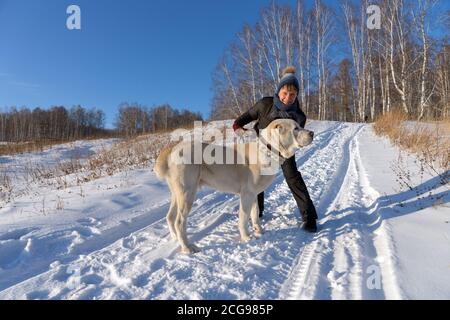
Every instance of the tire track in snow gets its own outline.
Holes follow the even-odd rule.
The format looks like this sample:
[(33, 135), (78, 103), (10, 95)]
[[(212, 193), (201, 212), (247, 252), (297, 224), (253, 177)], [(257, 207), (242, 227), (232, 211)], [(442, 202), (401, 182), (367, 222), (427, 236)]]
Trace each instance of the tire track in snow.
[(377, 200), (381, 195), (376, 190), (372, 188), (368, 179), (360, 154), (358, 137), (356, 137), (355, 144), (356, 155), (354, 159), (360, 177), (359, 181), (361, 186), (362, 194), (367, 196), (362, 198), (367, 209), (363, 218), (367, 232), (365, 236), (371, 238), (372, 242), (366, 241), (371, 245), (372, 261), (377, 263), (380, 268), (384, 295), (385, 299), (402, 299), (404, 295), (401, 290), (396, 275), (396, 265), (395, 250), (387, 222), (382, 220), (381, 216), (378, 212), (379, 208)]
[(368, 289), (366, 273), (368, 267), (374, 265), (374, 250), (368, 233), (367, 226), (368, 221), (364, 211), (365, 203), (371, 199), (363, 199), (367, 196), (360, 183), (361, 173), (356, 165), (356, 160), (359, 156), (359, 151), (356, 146), (357, 134), (349, 144), (349, 164), (339, 192), (329, 208), (324, 224), (329, 230), (328, 235), (330, 242), (331, 253), (324, 257), (325, 261), (322, 265), (321, 272), (323, 276), (317, 286), (316, 295), (325, 295), (332, 299), (384, 299), (384, 291), (380, 289), (372, 291)]
[(330, 245), (333, 255), (326, 256), (325, 261), (322, 265), (321, 272), (324, 276), (318, 284), (316, 297), (320, 297), (328, 289), (331, 299), (399, 299), (401, 295), (395, 276), (395, 271), (392, 260), (393, 252), (389, 243), (389, 236), (377, 211), (377, 206), (373, 207), (379, 195), (369, 184), (360, 156), (357, 134), (350, 144), (349, 152), (350, 156), (350, 161), (347, 172), (340, 191), (335, 201), (330, 205), (327, 223), (330, 230), (329, 237), (331, 241)]
[[(280, 296), (287, 299), (384, 299), (397, 299), (401, 297), (399, 289), (396, 282), (388, 236), (383, 227), (379, 226), (380, 218), (375, 209), (367, 210), (377, 200), (377, 192), (371, 188), (366, 176), (359, 154), (357, 135), (362, 130), (362, 125), (345, 143), (341, 166), (333, 183), (339, 186), (338, 192), (328, 192), (325, 197), (329, 202), (325, 216), (321, 221), (322, 229), (313, 241), (309, 243), (299, 255), (298, 260), (284, 286), (280, 292)], [(381, 270), (382, 285), (379, 289), (375, 288), (369, 289), (367, 272), (369, 267)], [(321, 201), (318, 207), (325, 208), (326, 202)], [(373, 235), (376, 228), (378, 235)]]
[[(321, 226), (321, 221), (326, 218), (321, 218), (323, 212), (327, 213), (329, 205), (337, 195), (344, 180), (348, 167), (349, 157), (349, 145), (353, 138), (361, 128), (350, 125), (345, 125), (343, 131), (335, 134), (333, 140), (324, 148), (315, 153), (314, 158), (304, 164), (300, 164), (300, 170), (304, 177), (309, 177), (306, 182), (312, 198), (316, 205), (319, 216), (319, 230), (317, 234), (313, 235), (309, 235), (310, 240), (300, 252), (297, 261), (293, 266), (290, 274), (282, 286), (279, 295), (280, 299), (312, 299), (316, 294), (317, 284), (320, 280), (321, 275), (320, 266), (325, 256), (330, 255), (332, 251), (329, 247), (329, 229)], [(327, 298), (327, 295), (322, 293), (322, 298)], [(319, 198), (319, 202), (314, 200)]]
[[(170, 257), (177, 252), (178, 243), (172, 240), (169, 233), (165, 217), (168, 209), (168, 202), (166, 201), (145, 210), (144, 214), (111, 229), (106, 230), (100, 234), (81, 243), (73, 246), (69, 255), (57, 257), (56, 261), (49, 261), (38, 271), (23, 277), (18, 281), (9, 285), (4, 291), (0, 292), (0, 296), (13, 297), (46, 299), (50, 298), (55, 299), (67, 298), (72, 299), (88, 299), (98, 294), (99, 290), (82, 294), (79, 290), (67, 290), (66, 284), (69, 278), (71, 282), (80, 283), (82, 288), (91, 287), (89, 283), (85, 284), (83, 279), (90, 280), (95, 273), (103, 275), (97, 278), (96, 286), (107, 283), (114, 273), (124, 271), (126, 256), (128, 257), (128, 263), (141, 265), (145, 263), (157, 266), (162, 260)], [(189, 231), (195, 239), (200, 239), (217, 224), (221, 224), (225, 213), (221, 209), (229, 206), (230, 199), (225, 195), (207, 189), (199, 192), (199, 197), (193, 205), (191, 221), (188, 225)], [(47, 287), (54, 287), (50, 297), (42, 293), (37, 295), (32, 288)], [(147, 268), (142, 268), (140, 279), (146, 274)], [(131, 277), (125, 283), (142, 280), (136, 280)], [(73, 270), (81, 270), (73, 276)], [(215, 209), (211, 210), (212, 204), (216, 205)], [(28, 292), (24, 297), (23, 292)]]

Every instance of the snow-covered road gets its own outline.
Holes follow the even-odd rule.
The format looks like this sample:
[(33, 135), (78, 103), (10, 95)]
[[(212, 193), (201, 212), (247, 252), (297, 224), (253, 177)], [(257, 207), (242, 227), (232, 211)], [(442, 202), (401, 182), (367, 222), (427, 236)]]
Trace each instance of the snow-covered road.
[[(450, 215), (448, 186), (441, 186), (433, 176), (421, 175), (416, 184), (432, 190), (430, 194), (420, 191), (399, 191), (390, 164), (397, 159), (397, 150), (389, 142), (374, 135), (370, 125), (313, 121), (306, 126), (316, 132), (314, 143), (297, 152), (297, 162), (319, 213), (319, 231), (315, 234), (306, 233), (298, 227), (299, 212), (281, 172), (266, 192), (265, 214), (262, 223), (266, 232), (262, 238), (240, 244), (237, 226), (238, 197), (206, 189), (199, 192), (188, 221), (188, 235), (202, 251), (194, 255), (180, 254), (176, 243), (171, 240), (165, 220), (170, 198), (168, 188), (149, 170), (133, 170), (63, 190), (47, 190), (43, 204), (41, 194), (19, 198), (0, 210), (0, 299), (24, 298), (29, 299), (365, 299), (450, 298)], [(414, 171), (412, 157), (408, 163)], [(435, 195), (440, 197), (438, 206)]]

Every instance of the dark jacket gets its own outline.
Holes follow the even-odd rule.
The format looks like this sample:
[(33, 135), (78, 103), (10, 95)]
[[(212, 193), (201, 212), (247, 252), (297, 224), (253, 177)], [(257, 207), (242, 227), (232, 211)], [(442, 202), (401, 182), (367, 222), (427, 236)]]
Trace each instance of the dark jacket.
[(234, 127), (238, 126), (242, 128), (247, 124), (253, 121), (258, 120), (254, 127), (254, 128), (259, 135), (259, 130), (267, 127), (273, 120), (278, 119), (287, 118), (295, 120), (303, 129), (306, 122), (306, 116), (300, 108), (298, 100), (295, 101), (298, 107), (294, 112), (288, 112), (279, 110), (273, 103), (273, 97), (265, 97), (260, 100), (252, 107), (246, 112), (237, 118), (234, 123)]

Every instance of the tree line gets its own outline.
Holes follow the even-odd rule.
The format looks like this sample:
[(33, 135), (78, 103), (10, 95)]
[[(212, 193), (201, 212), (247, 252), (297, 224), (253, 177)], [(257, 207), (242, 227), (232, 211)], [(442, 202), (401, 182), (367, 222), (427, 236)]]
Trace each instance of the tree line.
[(190, 125), (197, 120), (203, 121), (200, 113), (194, 113), (187, 110), (176, 110), (167, 104), (150, 108), (139, 104), (122, 103), (119, 107), (114, 129), (105, 129), (105, 113), (101, 110), (95, 108), (89, 109), (79, 106), (75, 106), (69, 109), (63, 106), (55, 106), (48, 109), (36, 108), (32, 110), (26, 107), (20, 108), (12, 107), (0, 112), (0, 141), (11, 142), (40, 141), (46, 140), (65, 141), (94, 137), (115, 136), (134, 136), (139, 134), (170, 130), (176, 128)]
[(80, 106), (74, 106), (68, 110), (63, 106), (55, 106), (47, 109), (36, 108), (32, 110), (25, 107), (18, 109), (14, 107), (10, 108), (6, 111), (0, 113), (0, 141), (15, 142), (51, 140), (56, 140), (65, 141), (106, 134), (108, 132), (104, 129), (105, 115), (103, 111), (96, 109), (87, 109)]
[[(213, 78), (214, 95), (211, 116), (212, 120), (234, 118), (255, 104), (259, 98), (273, 95), (280, 80), (283, 66), (296, 65), (300, 88), (298, 99), (308, 116), (323, 120), (358, 121), (373, 120), (378, 116), (396, 108), (403, 110), (412, 119), (437, 119), (450, 117), (450, 46), (449, 41), (450, 11), (442, 11), (442, 1), (432, 0), (405, 1), (401, 0), (357, 1), (341, 1), (339, 5), (331, 6), (320, 0), (308, 1), (298, 0), (295, 7), (278, 5), (274, 0), (269, 6), (262, 9), (259, 19), (255, 26), (245, 25), (224, 53), (216, 68)], [(368, 28), (367, 21), (372, 13), (366, 9), (375, 4), (379, 10), (380, 22), (378, 28)]]
[(119, 132), (127, 136), (133, 136), (138, 134), (151, 133), (162, 131), (172, 130), (179, 127), (192, 126), (194, 121), (203, 121), (202, 115), (185, 109), (181, 110), (174, 109), (168, 104), (164, 104), (159, 106), (149, 107), (135, 103), (122, 103), (119, 107), (115, 126)]

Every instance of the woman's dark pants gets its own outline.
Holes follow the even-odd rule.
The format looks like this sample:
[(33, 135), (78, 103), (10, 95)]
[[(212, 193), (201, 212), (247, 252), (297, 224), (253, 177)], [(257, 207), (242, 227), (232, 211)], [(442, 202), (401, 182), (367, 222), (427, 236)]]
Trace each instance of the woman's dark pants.
[[(287, 183), (297, 204), (303, 221), (314, 220), (318, 218), (316, 210), (308, 192), (307, 188), (301, 175), (297, 168), (295, 156), (293, 156), (286, 160), (281, 167), (282, 167), (283, 173)], [(264, 209), (264, 191), (257, 196), (260, 215), (261, 216)]]

